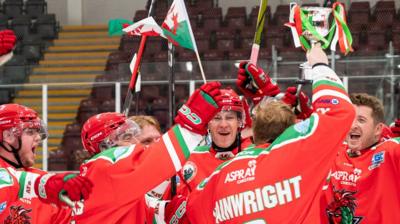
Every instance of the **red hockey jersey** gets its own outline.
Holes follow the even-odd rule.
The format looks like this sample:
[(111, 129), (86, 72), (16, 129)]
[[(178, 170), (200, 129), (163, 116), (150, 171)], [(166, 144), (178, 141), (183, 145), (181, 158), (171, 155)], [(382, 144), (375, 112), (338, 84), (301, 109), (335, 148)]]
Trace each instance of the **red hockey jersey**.
[(330, 223), (335, 223), (341, 219), (353, 219), (353, 223), (357, 224), (370, 223), (388, 224), (395, 223), (400, 223), (400, 183), (399, 179), (400, 175), (400, 138), (393, 138), (380, 143), (368, 149), (360, 151), (361, 155), (352, 157), (346, 148), (340, 151), (336, 159), (330, 178), (334, 193), (335, 198), (328, 198), (329, 207), (328, 207)]
[(233, 159), (223, 164), (208, 177), (189, 197), (187, 208), (187, 216), (192, 223), (264, 223), (273, 224), (320, 223), (322, 217), (320, 200), (322, 196), (322, 189), (329, 171), (333, 164), (337, 151), (349, 130), (355, 115), (354, 109), (340, 81), (331, 69), (325, 66), (317, 66), (312, 70), (316, 74), (313, 84), (313, 104), (315, 111), (310, 118), (290, 127), (283, 133), (269, 146), (263, 145), (241, 152)]
[(58, 208), (57, 206), (44, 203), (39, 200), (36, 195), (33, 187), (35, 179), (41, 174), (46, 172), (32, 168), (25, 169), (22, 171), (17, 170), (1, 159), (0, 160), (0, 223), (69, 223), (69, 218), (72, 211), (68, 208)]
[[(192, 152), (188, 160), (183, 167), (183, 169), (179, 172), (180, 180), (177, 192), (178, 195), (183, 195), (187, 196), (194, 189), (218, 167), (222, 163), (234, 157), (238, 152), (238, 148), (233, 149), (235, 150), (224, 152), (216, 152), (212, 147), (208, 146), (199, 146)], [(245, 149), (252, 144), (251, 140), (250, 138), (242, 139), (241, 146), (241, 150)]]
[(90, 179), (94, 184), (91, 195), (88, 200), (76, 203), (73, 219), (78, 223), (144, 223), (146, 218), (144, 194), (180, 170), (190, 153), (200, 141), (202, 136), (193, 133), (177, 125), (171, 129), (157, 142), (147, 147), (140, 145), (133, 145), (129, 147), (118, 147), (109, 149), (98, 154), (80, 166), (81, 175)]

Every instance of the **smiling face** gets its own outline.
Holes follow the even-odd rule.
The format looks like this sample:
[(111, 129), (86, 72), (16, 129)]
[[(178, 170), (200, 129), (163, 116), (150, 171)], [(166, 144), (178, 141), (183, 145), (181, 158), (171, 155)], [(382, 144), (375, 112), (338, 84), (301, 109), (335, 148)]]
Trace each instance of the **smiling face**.
[(376, 122), (372, 115), (372, 109), (367, 106), (360, 105), (355, 107), (356, 111), (356, 116), (351, 128), (347, 136), (346, 141), (348, 143), (348, 147), (353, 151), (358, 151), (366, 148), (378, 142), (382, 131), (383, 125), (381, 122)]
[(240, 119), (237, 112), (233, 111), (221, 111), (209, 122), (208, 127), (213, 141), (217, 146), (222, 148), (226, 148), (232, 145), (236, 139), (239, 127), (240, 127), (241, 123)]

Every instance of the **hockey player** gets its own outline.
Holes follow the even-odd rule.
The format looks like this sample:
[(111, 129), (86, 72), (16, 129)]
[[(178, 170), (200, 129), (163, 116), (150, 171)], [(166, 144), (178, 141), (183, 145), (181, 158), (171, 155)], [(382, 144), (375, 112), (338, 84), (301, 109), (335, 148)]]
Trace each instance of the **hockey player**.
[(381, 137), (382, 130), (384, 126), (384, 109), (381, 101), (375, 97), (367, 94), (352, 94), (351, 99), (356, 109), (356, 117), (348, 134), (346, 139), (347, 147), (339, 151), (334, 167), (331, 173), (330, 178), (332, 185), (333, 194), (328, 197), (328, 203), (327, 212), (330, 223), (377, 223), (381, 224), (392, 223), (400, 223), (400, 185), (398, 179), (400, 175), (400, 138), (395, 138), (387, 140)]
[(140, 134), (136, 137), (139, 142), (144, 145), (149, 145), (160, 138), (162, 134), (161, 131), (160, 125), (156, 118), (152, 116), (140, 115), (136, 115), (138, 116), (133, 116), (128, 119), (130, 119), (136, 123), (140, 128)]
[[(245, 113), (242, 101), (233, 89), (227, 88), (229, 89), (221, 89), (221, 94), (222, 98), (221, 103), (221, 112), (215, 115), (208, 124), (208, 128), (209, 136), (211, 140), (210, 144), (203, 146), (198, 146), (192, 153), (180, 172), (178, 172), (179, 180), (176, 195), (188, 196), (191, 192), (221, 164), (231, 159), (238, 153), (246, 148), (252, 143), (249, 137), (242, 140), (240, 132), (245, 125)], [(157, 223), (162, 223), (166, 218), (167, 222), (171, 214), (166, 214), (165, 218), (163, 205), (170, 202), (168, 201), (162, 201), (157, 204), (155, 204), (157, 212), (155, 219), (156, 219)], [(168, 187), (163, 196), (164, 199), (171, 199), (170, 190)], [(161, 192), (153, 192), (151, 194), (157, 196)], [(167, 207), (167, 212), (170, 212)]]
[[(33, 168), (35, 157), (34, 152), (42, 140), (48, 136), (44, 126), (39, 118), (37, 113), (31, 109), (21, 105), (15, 104), (3, 104), (0, 107), (0, 168), (1, 175), (0, 190), (1, 199), (0, 212), (0, 223), (66, 223), (68, 220), (58, 219), (72, 212), (69, 208), (60, 208), (62, 204), (58, 198), (58, 193), (63, 189), (67, 191), (71, 198), (75, 200), (80, 200), (81, 194), (86, 198), (90, 191), (90, 182), (85, 178), (79, 176), (71, 179), (75, 175), (67, 174), (47, 174), (46, 172)], [(37, 197), (45, 196), (40, 201)], [(60, 206), (47, 204), (54, 203)]]
[[(266, 223), (270, 224), (279, 223), (321, 223), (321, 208), (319, 201), (322, 195), (322, 186), (335, 157), (338, 148), (349, 129), (354, 118), (354, 109), (338, 76), (327, 66), (328, 60), (320, 46), (314, 46), (307, 55), (308, 61), (313, 67), (313, 104), (315, 111), (309, 119), (291, 126), (295, 120), (295, 115), (286, 104), (279, 102), (273, 102), (266, 105), (262, 104), (257, 107), (253, 123), (254, 139), (257, 146), (239, 153), (235, 158), (222, 165), (197, 187), (196, 191), (190, 195), (187, 207), (187, 218), (193, 223)], [(177, 220), (181, 215), (182, 209), (178, 209), (173, 220)]]
[(74, 220), (78, 223), (144, 223), (146, 214), (144, 194), (180, 170), (191, 152), (207, 132), (206, 125), (220, 109), (220, 82), (208, 82), (195, 91), (186, 104), (183, 105), (175, 119), (176, 125), (172, 128), (153, 144), (146, 146), (140, 144), (123, 147), (112, 147), (124, 141), (129, 141), (135, 134), (135, 127), (130, 124), (124, 115), (116, 113), (109, 113), (93, 116), (85, 123), (82, 129), (82, 140), (85, 148), (94, 156), (80, 166), (80, 174), (93, 181), (94, 187), (90, 199), (76, 205)]

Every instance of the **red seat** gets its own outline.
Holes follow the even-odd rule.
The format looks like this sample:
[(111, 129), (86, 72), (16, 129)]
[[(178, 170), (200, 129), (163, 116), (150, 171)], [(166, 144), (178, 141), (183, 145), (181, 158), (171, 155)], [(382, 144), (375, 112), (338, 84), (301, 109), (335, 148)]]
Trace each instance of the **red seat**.
[(225, 18), (226, 25), (232, 28), (240, 28), (246, 25), (246, 8), (244, 7), (229, 7), (226, 15)]
[[(256, 6), (251, 9), (251, 10), (248, 21), (249, 26), (253, 28), (253, 31), (256, 26), (256, 24), (258, 17), (259, 10), (259, 6)], [(271, 11), (270, 6), (267, 6), (265, 17), (265, 22), (264, 26), (267, 26), (271, 21)]]
[(211, 31), (214, 30), (214, 31), (219, 29), (221, 27), (222, 17), (222, 8), (210, 8), (206, 10), (205, 10), (201, 13), (203, 17), (202, 22), (202, 27), (206, 28)]

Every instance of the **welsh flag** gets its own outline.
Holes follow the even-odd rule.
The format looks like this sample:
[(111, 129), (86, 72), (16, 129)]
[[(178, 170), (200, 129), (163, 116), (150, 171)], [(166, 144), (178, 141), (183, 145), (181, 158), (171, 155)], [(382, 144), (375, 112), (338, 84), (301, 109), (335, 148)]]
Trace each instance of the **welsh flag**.
[(162, 25), (163, 32), (164, 36), (168, 38), (174, 45), (179, 46), (193, 50), (197, 52), (197, 48), (196, 44), (189, 19), (185, 5), (183, 0), (174, 0)]
[(158, 25), (152, 17), (145, 18), (123, 29), (123, 31), (129, 34), (134, 35), (160, 36), (167, 39), (175, 45), (180, 46), (193, 50), (197, 52), (197, 48), (193, 33), (191, 27), (188, 15), (183, 0), (174, 0), (163, 23), (161, 27)]

